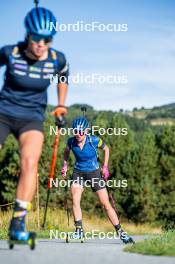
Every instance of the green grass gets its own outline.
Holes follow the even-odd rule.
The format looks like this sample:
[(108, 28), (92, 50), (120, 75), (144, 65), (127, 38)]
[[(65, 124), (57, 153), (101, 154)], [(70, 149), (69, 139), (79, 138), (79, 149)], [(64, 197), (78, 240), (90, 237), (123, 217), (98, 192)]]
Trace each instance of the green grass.
[(138, 253), (146, 255), (168, 256), (175, 256), (175, 230), (173, 231), (164, 232), (163, 234), (157, 235), (155, 237), (138, 242), (136, 244), (125, 247), (124, 250), (125, 251), (133, 253)]
[[(48, 239), (50, 238), (50, 231), (51, 229), (68, 232), (74, 230), (74, 224), (72, 215), (70, 215), (70, 223), (69, 228), (67, 222), (67, 216), (65, 211), (57, 208), (48, 208), (47, 222), (44, 231), (41, 227), (43, 222), (44, 212), (43, 208), (41, 208), (39, 218), (37, 212), (38, 211), (33, 210), (29, 213), (26, 220), (27, 226), (27, 230), (29, 230), (37, 232), (37, 237), (43, 239), (45, 238)], [(95, 230), (104, 231), (102, 232), (114, 231), (114, 230), (111, 224), (105, 216), (102, 218), (96, 215), (90, 215), (83, 211), (83, 224), (85, 232), (88, 231)], [(127, 223), (126, 221), (122, 221), (122, 227), (131, 235), (135, 234), (139, 235), (152, 234), (156, 234), (161, 233), (161, 228), (156, 226), (152, 226), (148, 224), (142, 224), (136, 225), (132, 223)], [(12, 211), (11, 210), (7, 211), (0, 211), (0, 240), (8, 238), (8, 229), (10, 220), (12, 215)]]

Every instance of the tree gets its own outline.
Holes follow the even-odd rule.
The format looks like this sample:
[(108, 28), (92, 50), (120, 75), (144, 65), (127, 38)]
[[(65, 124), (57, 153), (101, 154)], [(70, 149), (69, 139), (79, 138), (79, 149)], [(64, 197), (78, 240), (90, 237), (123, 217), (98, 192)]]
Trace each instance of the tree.
[(161, 172), (160, 177), (160, 193), (159, 208), (159, 212), (158, 216), (162, 221), (164, 223), (164, 227), (167, 228), (175, 228), (175, 127), (165, 127), (163, 133), (162, 131), (162, 135), (158, 137), (158, 145), (160, 149), (159, 165), (160, 167)]
[(157, 167), (158, 154), (158, 150), (155, 144), (155, 137), (151, 130), (147, 130), (149, 131), (144, 132), (142, 140), (139, 145), (135, 145), (135, 147), (127, 156), (125, 162), (122, 167), (123, 169), (123, 173), (128, 180), (128, 189), (123, 201), (123, 206), (127, 213), (128, 217), (136, 222), (151, 222), (155, 220), (157, 215), (157, 205), (158, 199), (156, 185), (156, 180), (159, 174), (159, 171)]

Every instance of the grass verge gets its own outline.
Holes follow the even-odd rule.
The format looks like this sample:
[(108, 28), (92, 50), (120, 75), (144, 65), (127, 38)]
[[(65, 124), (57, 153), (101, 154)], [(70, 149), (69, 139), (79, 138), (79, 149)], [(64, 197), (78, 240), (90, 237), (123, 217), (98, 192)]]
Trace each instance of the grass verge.
[(138, 253), (146, 255), (166, 256), (175, 256), (175, 230), (173, 231), (171, 231), (165, 232), (152, 238), (143, 240), (144, 241), (137, 242), (136, 244), (128, 246), (124, 248), (124, 251), (134, 253)]
[[(43, 207), (40, 211), (40, 215), (38, 217), (37, 211), (31, 211), (28, 215), (26, 221), (27, 226), (27, 230), (29, 230), (37, 232), (37, 238), (43, 238), (50, 239), (50, 230), (54, 230), (53, 229), (66, 232), (74, 230), (74, 226), (72, 214), (70, 217), (70, 224), (68, 227), (67, 220), (67, 216), (65, 211), (57, 208), (48, 208), (47, 220), (46, 227), (43, 229), (41, 228), (43, 221), (44, 212)], [(101, 218), (96, 215), (90, 215), (84, 211), (83, 216), (83, 225), (85, 231), (97, 230), (105, 232), (114, 231), (114, 230), (110, 222), (105, 217)], [(136, 234), (134, 235), (156, 234), (161, 233), (161, 227), (154, 227), (147, 224), (142, 224), (136, 225), (132, 223), (128, 223), (122, 220), (122, 225), (123, 229), (131, 235)], [(11, 218), (12, 214), (11, 210), (4, 212), (0, 210), (0, 239), (7, 239), (8, 230), (9, 222)]]

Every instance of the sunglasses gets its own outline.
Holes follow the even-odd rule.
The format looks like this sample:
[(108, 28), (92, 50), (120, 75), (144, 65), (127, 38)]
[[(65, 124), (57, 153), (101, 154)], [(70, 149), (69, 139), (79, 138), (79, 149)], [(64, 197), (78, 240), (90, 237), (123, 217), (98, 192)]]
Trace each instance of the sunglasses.
[(81, 136), (85, 135), (85, 131), (75, 129), (74, 131), (75, 135), (80, 135)]
[(47, 44), (51, 42), (52, 41), (52, 37), (44, 37), (36, 35), (30, 35), (31, 41), (35, 43), (37, 43), (41, 41), (42, 39), (46, 45)]

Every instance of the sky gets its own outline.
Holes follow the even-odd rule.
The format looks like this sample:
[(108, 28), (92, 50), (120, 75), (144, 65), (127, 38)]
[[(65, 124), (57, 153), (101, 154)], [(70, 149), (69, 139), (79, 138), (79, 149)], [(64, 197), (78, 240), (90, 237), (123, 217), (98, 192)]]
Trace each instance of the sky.
[[(175, 19), (174, 15), (175, 5), (175, 0), (109, 0), (107, 1), (95, 0), (84, 1), (80, 0), (68, 1), (50, 0), (41, 0), (39, 5), (50, 9), (54, 13), (59, 23), (64, 24), (76, 23), (83, 20), (83, 24), (95, 21), (105, 24), (127, 24), (128, 32), (101, 32), (96, 30), (95, 32), (58, 32), (54, 39), (53, 47), (63, 52), (70, 64), (70, 74), (74, 76), (78, 74), (87, 75), (97, 74), (106, 76), (111, 75), (125, 76), (127, 83), (106, 83), (101, 84), (96, 81), (92, 84), (82, 83), (76, 84), (70, 81), (68, 97), (66, 103), (68, 106), (75, 103), (86, 103), (91, 105), (98, 110), (131, 110), (135, 107), (143, 107), (148, 108), (175, 102), (175, 64), (174, 60), (175, 56)], [(1, 30), (0, 41), (1, 47), (7, 44), (14, 44), (23, 39), (25, 34), (23, 20), (26, 14), (34, 5), (32, 0), (12, 0), (8, 1), (1, 1), (0, 6), (1, 13), (0, 20)], [(56, 86), (51, 86), (48, 90), (49, 103), (56, 105), (57, 101)], [(4, 69), (0, 69), (0, 87), (2, 87)]]

